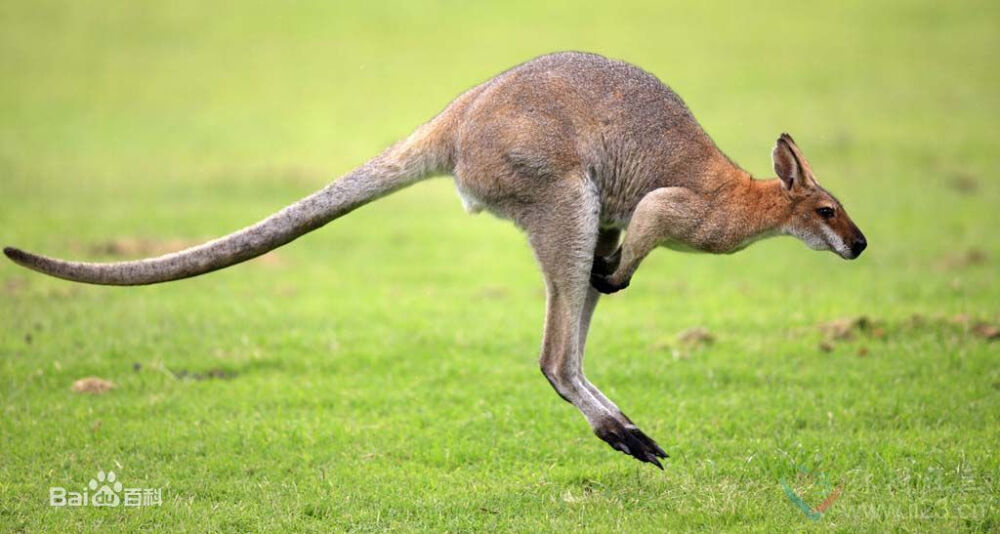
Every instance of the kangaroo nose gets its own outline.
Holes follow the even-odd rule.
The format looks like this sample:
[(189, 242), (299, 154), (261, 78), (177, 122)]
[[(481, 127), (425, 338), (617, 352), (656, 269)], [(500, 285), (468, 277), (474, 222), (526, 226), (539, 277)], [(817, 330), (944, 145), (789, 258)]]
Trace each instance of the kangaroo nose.
[(867, 242), (864, 236), (861, 236), (852, 243), (851, 248), (852, 255), (856, 258), (865, 250), (867, 246)]

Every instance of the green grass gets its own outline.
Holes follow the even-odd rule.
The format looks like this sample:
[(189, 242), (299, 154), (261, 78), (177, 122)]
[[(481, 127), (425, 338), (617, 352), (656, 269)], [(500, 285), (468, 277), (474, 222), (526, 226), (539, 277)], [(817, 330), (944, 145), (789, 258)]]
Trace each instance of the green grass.
[[(112, 260), (93, 249), (118, 239), (197, 241), (241, 227), (320, 187), (406, 134), (466, 88), (522, 60), (557, 49), (585, 49), (636, 62), (676, 88), (723, 150), (757, 176), (769, 176), (769, 151), (779, 131), (793, 133), (827, 187), (838, 195), (871, 241), (861, 260), (847, 263), (787, 239), (771, 240), (727, 258), (654, 252), (625, 293), (604, 300), (596, 312), (587, 361), (588, 376), (672, 454), (663, 473), (614, 452), (596, 438), (573, 408), (559, 400), (536, 368), (544, 301), (541, 280), (523, 237), (507, 222), (465, 215), (448, 179), (426, 182), (372, 205), (261, 260), (204, 277), (162, 286), (120, 289), (73, 285), (0, 263), (0, 531), (333, 531), (536, 532), (697, 531), (1000, 531), (1000, 345), (976, 335), (954, 315), (995, 323), (1000, 315), (1000, 181), (1000, 68), (1000, 6), (994, 2), (699, 4), (379, 2), (363, 7), (321, 2), (179, 2), (4, 2), (0, 14), (0, 241), (59, 256)], [(160, 507), (63, 509), (48, 507), (48, 487), (82, 488), (100, 469), (115, 470), (126, 487), (163, 488)], [(877, 325), (825, 353), (817, 324), (860, 315)], [(842, 494), (821, 519), (810, 521), (784, 494), (783, 479), (813, 505), (823, 499), (820, 471)], [(105, 396), (80, 396), (69, 391), (74, 380), (93, 374), (118, 384)], [(705, 327), (717, 337), (710, 346), (684, 350), (675, 336), (691, 327)], [(216, 369), (230, 378), (195, 380)]]

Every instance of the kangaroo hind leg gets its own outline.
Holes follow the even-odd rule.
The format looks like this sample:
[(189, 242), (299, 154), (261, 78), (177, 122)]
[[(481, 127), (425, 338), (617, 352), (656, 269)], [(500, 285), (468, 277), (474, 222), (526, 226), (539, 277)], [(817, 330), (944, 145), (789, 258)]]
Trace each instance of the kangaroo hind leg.
[(547, 306), (540, 365), (543, 373), (560, 396), (575, 406), (585, 417), (596, 435), (617, 450), (662, 468), (658, 459), (667, 457), (664, 451), (638, 428), (583, 375), (582, 364), (584, 338), (583, 331), (589, 323), (589, 316), (596, 304), (596, 296), (591, 293), (590, 276), (598, 235), (599, 202), (596, 193), (583, 181), (562, 184), (555, 197), (539, 203), (537, 211), (531, 208), (519, 221), (525, 229), (546, 281)]

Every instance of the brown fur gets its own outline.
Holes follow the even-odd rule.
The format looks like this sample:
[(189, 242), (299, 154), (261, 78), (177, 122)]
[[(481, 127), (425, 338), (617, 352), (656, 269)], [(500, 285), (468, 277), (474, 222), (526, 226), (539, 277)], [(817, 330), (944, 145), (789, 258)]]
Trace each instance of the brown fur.
[[(583, 375), (582, 362), (587, 333), (599, 293), (624, 289), (645, 256), (656, 246), (712, 253), (732, 253), (759, 239), (780, 234), (793, 234), (814, 248), (832, 249), (845, 258), (855, 258), (867, 243), (837, 200), (819, 186), (809, 165), (791, 137), (782, 134), (772, 154), (778, 179), (758, 182), (728, 159), (705, 133), (679, 97), (653, 75), (626, 63), (584, 53), (558, 53), (537, 58), (507, 71), (461, 95), (440, 114), (399, 143), (338, 181), (259, 223), (201, 246), (147, 260), (101, 264), (57, 260), (11, 248), (4, 251), (15, 262), (51, 275), (83, 282), (123, 285), (155, 283), (202, 274), (244, 261), (284, 244), (379, 197), (436, 174), (452, 174), (469, 211), (486, 210), (513, 221), (526, 232), (547, 283), (547, 307), (540, 362), (543, 373), (559, 394), (582, 412), (597, 435), (616, 449), (656, 465), (667, 455)], [(619, 247), (622, 229), (627, 235)]]

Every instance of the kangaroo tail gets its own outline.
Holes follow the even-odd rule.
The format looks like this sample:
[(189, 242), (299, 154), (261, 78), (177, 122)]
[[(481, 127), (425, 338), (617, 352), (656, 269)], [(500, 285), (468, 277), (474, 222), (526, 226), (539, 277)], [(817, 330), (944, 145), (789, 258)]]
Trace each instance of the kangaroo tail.
[(251, 259), (285, 244), (338, 218), (367, 203), (433, 175), (446, 171), (451, 159), (444, 130), (433, 121), (418, 129), (413, 134), (342, 178), (257, 223), (215, 240), (174, 253), (142, 260), (107, 263), (91, 263), (60, 260), (30, 253), (13, 247), (4, 247), (4, 254), (18, 264), (48, 275), (73, 281), (106, 285), (140, 285), (158, 283), (191, 277), (217, 270)]

